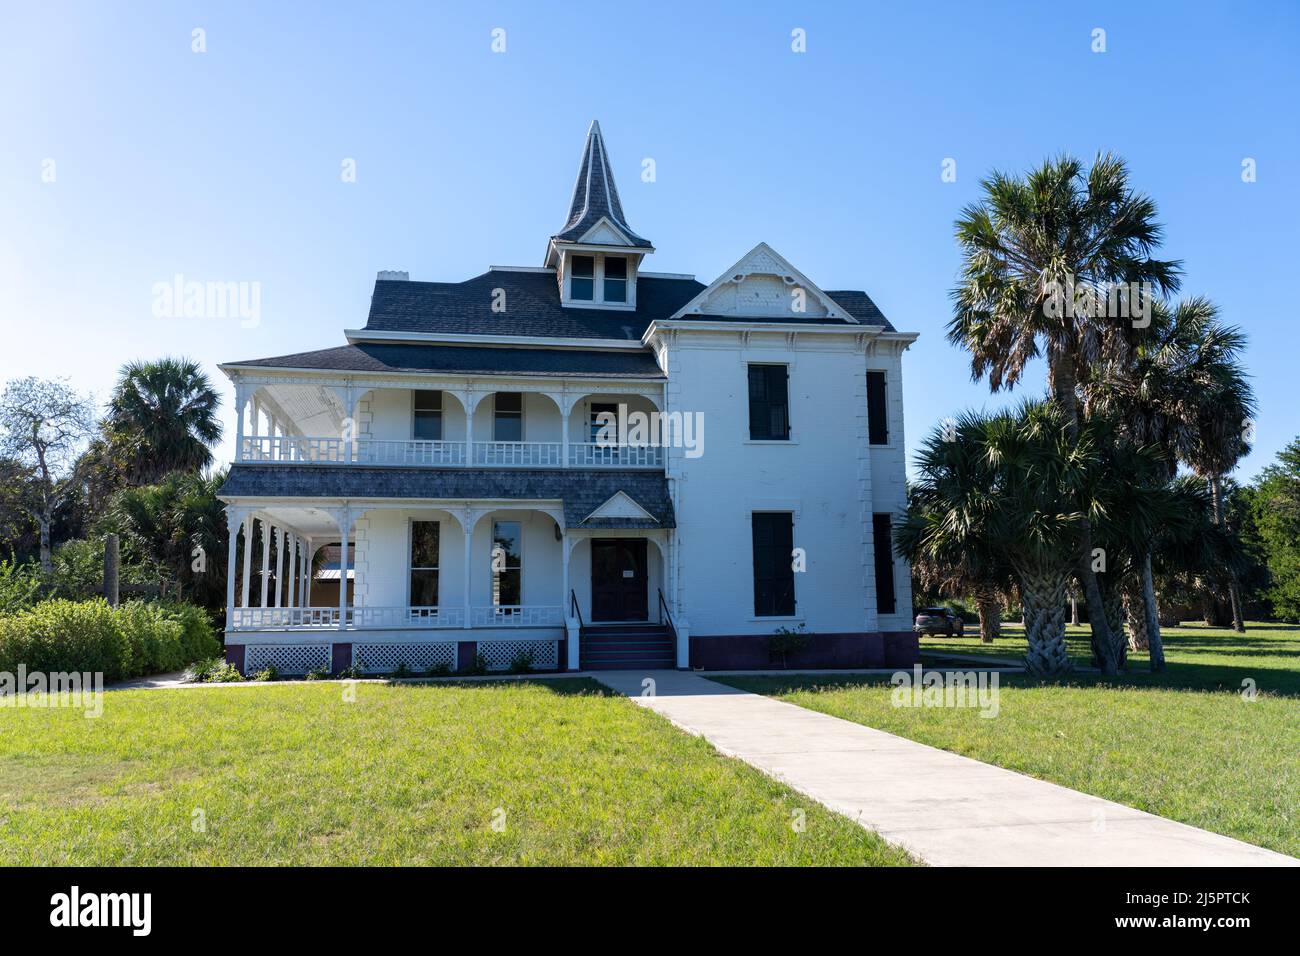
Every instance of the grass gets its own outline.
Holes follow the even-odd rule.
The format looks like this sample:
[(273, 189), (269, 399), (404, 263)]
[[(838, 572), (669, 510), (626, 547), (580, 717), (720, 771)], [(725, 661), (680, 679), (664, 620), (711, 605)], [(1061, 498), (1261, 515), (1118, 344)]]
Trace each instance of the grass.
[[(998, 717), (982, 718), (977, 709), (892, 707), (889, 683), (881, 678), (727, 677), (727, 683), (1060, 784), (1291, 855), (1300, 853), (1300, 627), (1251, 623), (1247, 634), (1187, 625), (1166, 631), (1167, 674), (1149, 675), (1144, 656), (1131, 662), (1132, 671), (1118, 680), (1080, 674), (1059, 684), (1041, 684), (1023, 675), (1001, 675)], [(923, 639), (922, 650), (1021, 656), (1023, 647), (1011, 634), (992, 648), (973, 639)], [(1087, 660), (1087, 631), (1072, 629), (1071, 652)], [(1254, 679), (1259, 694), (1251, 701), (1242, 694), (1242, 679)]]
[[(808, 800), (589, 680), (554, 680), (446, 685), (357, 685), (355, 703), (344, 702), (342, 684), (110, 692), (98, 720), (73, 710), (0, 709), (0, 860), (12, 864), (103, 865), (483, 864), (902, 865), (911, 860), (864, 829)], [(802, 832), (792, 825), (798, 810), (805, 815)]]

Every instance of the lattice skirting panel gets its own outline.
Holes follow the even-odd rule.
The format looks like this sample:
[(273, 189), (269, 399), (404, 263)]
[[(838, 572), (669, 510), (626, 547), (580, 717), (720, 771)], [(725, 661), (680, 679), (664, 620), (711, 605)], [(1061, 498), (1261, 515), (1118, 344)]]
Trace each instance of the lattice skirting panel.
[(332, 660), (331, 644), (321, 644), (319, 645), (247, 645), (245, 651), (245, 674), (253, 674), (269, 666), (274, 666), (279, 673), (289, 675), (303, 675), (312, 670), (323, 668), (330, 668)]
[(440, 665), (455, 669), (457, 662), (457, 642), (439, 642), (435, 643), (391, 643), (353, 644), (353, 664), (368, 673), (386, 673), (394, 671), (403, 663), (413, 674), (420, 674)]
[(539, 670), (556, 669), (558, 665), (558, 642), (554, 640), (513, 640), (509, 641), (481, 641), (477, 643), (477, 652), (486, 659), (488, 670), (508, 670), (517, 654), (525, 650), (533, 655), (532, 667)]

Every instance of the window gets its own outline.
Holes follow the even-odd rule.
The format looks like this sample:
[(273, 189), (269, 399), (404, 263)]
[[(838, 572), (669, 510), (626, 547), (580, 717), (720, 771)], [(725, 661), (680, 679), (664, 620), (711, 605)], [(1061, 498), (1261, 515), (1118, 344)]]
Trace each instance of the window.
[(518, 442), (523, 440), (523, 414), (522, 393), (505, 393), (496, 393), (494, 400), (494, 430), (493, 441)]
[(795, 612), (793, 557), (793, 514), (786, 512), (754, 513), (752, 519), (754, 595), (755, 616), (792, 616)]
[[(617, 404), (609, 403), (591, 403), (590, 408), (590, 417), (589, 424), (590, 436), (589, 441), (594, 444), (599, 442), (602, 437), (609, 439), (611, 443), (616, 443), (619, 437), (616, 433), (618, 408)], [(607, 418), (601, 419), (601, 415), (613, 415), (615, 424), (610, 425), (602, 436), (602, 431), (611, 420)]]
[(522, 605), (521, 523), (512, 521), (495, 521), (493, 525), (492, 574), (493, 604), (497, 607)]
[(590, 301), (594, 299), (595, 270), (595, 257), (587, 255), (576, 255), (572, 257), (570, 271), (570, 299)]
[(415, 390), (413, 400), (414, 407), (413, 420), (413, 438), (419, 440), (442, 440), (442, 391)]
[(882, 614), (893, 614), (896, 610), (896, 600), (894, 582), (894, 565), (891, 526), (891, 516), (887, 514), (873, 514), (873, 535), (877, 613)]
[(420, 607), (434, 607), (438, 605), (440, 526), (438, 521), (412, 521), (411, 526), (410, 543), (410, 605)]
[(789, 440), (788, 392), (788, 375), (786, 365), (748, 365), (750, 440)]
[(627, 301), (627, 258), (606, 256), (603, 261), (604, 265), (603, 300), (608, 303), (623, 303)]
[(869, 443), (879, 445), (888, 444), (888, 424), (886, 390), (886, 379), (884, 371), (867, 371), (867, 388)]

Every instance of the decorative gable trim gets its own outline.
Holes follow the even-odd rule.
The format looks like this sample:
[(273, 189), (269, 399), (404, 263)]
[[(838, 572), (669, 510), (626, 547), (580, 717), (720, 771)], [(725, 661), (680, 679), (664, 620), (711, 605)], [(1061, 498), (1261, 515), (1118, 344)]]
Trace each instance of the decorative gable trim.
[[(782, 316), (804, 319), (820, 318), (858, 324), (852, 316), (765, 242), (761, 242), (673, 315), (671, 319), (716, 316), (776, 318)], [(795, 302), (804, 307), (802, 312), (796, 311)], [(797, 296), (795, 290), (802, 290), (803, 296)]]
[(654, 521), (658, 523), (657, 519), (621, 489), (583, 519), (583, 523), (595, 519), (629, 518), (633, 519)]
[(577, 240), (579, 243), (614, 246), (632, 250), (637, 249), (623, 230), (607, 216), (602, 216), (592, 227)]

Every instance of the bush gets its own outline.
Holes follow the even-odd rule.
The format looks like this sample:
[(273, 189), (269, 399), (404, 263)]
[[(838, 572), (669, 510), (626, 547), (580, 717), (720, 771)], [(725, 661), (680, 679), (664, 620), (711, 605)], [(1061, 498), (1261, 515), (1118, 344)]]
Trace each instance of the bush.
[(272, 665), (268, 666), (250, 676), (248, 680), (254, 682), (273, 682), (280, 679), (279, 670)]
[(183, 680), (192, 683), (212, 683), (241, 682), (245, 679), (236, 668), (222, 657), (216, 657), (198, 662), (187, 669)]
[(533, 670), (534, 658), (533, 651), (521, 649), (514, 654), (509, 666), (509, 672), (512, 674), (525, 674), (529, 673)]
[(788, 667), (788, 656), (804, 650), (809, 646), (811, 639), (805, 624), (799, 623), (795, 629), (784, 626), (777, 628), (773, 634), (766, 639), (769, 653), (769, 659), (775, 659), (779, 657), (783, 668)]
[(161, 671), (176, 670), (193, 661), (216, 656), (220, 651), (204, 612), (182, 605), (163, 605), (132, 601), (113, 609), (101, 598), (82, 602), (63, 599), (45, 600), (24, 611), (0, 615), (0, 671), (14, 672), (21, 663), (30, 671), (101, 672), (107, 682)]
[(41, 588), (41, 580), (37, 565), (27, 562), (19, 562), (15, 560), (0, 560), (0, 613), (6, 614), (29, 609), (39, 601)]

